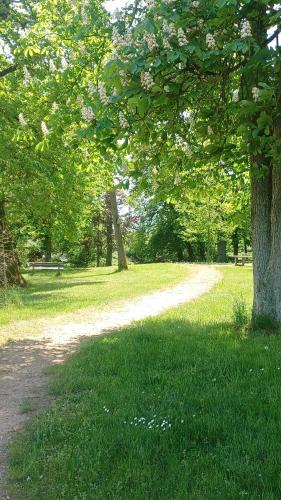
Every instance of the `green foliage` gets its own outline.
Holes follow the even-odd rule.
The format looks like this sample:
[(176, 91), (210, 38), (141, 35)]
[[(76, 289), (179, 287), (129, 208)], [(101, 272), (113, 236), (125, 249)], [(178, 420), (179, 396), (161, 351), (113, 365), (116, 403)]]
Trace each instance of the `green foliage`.
[(243, 330), (249, 323), (249, 317), (247, 305), (242, 295), (241, 297), (237, 298), (234, 299), (233, 306), (233, 320), (235, 328), (239, 330)]

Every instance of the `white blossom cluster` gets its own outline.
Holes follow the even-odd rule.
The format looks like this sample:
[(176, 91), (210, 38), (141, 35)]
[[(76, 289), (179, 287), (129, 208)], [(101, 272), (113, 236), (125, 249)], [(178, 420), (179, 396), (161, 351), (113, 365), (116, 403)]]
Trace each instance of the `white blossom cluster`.
[(208, 48), (213, 49), (217, 48), (216, 47), (216, 42), (214, 36), (212, 34), (208, 33), (206, 36), (206, 43), (208, 47)]
[(41, 129), (44, 136), (47, 136), (49, 134), (49, 130), (45, 122), (43, 120), (41, 123)]
[(123, 112), (121, 110), (119, 113), (119, 120), (121, 128), (125, 128), (124, 129), (128, 127), (129, 125), (129, 124)]
[(84, 105), (84, 100), (83, 96), (79, 94), (76, 99), (77, 104), (81, 109)]
[(197, 9), (199, 7), (200, 3), (199, 1), (193, 1), (191, 5), (193, 9), (194, 8)]
[(242, 23), (241, 28), (241, 38), (247, 38), (252, 36), (252, 33), (250, 24), (248, 20), (244, 20)]
[(110, 100), (106, 92), (106, 88), (103, 82), (100, 82), (98, 87), (98, 91), (100, 99), (102, 104), (106, 105), (109, 104)]
[(25, 128), (27, 125), (27, 123), (23, 114), (24, 113), (20, 113), (18, 117), (19, 123), (22, 128)]
[(164, 20), (163, 23), (163, 32), (167, 34), (170, 38), (174, 36), (177, 36), (177, 32), (176, 28), (173, 23), (168, 23), (167, 20)]
[(142, 87), (146, 90), (150, 90), (153, 87), (154, 83), (152, 76), (149, 72), (142, 71), (140, 75), (141, 83)]
[(188, 41), (185, 34), (183, 29), (181, 28), (179, 28), (178, 31), (178, 38), (179, 46), (185, 46), (188, 42)]
[(87, 25), (89, 20), (87, 12), (87, 8), (89, 3), (88, 0), (83, 0), (81, 10), (81, 16), (83, 25)]
[(23, 69), (24, 80), (24, 84), (26, 84), (30, 83), (31, 79), (31, 76), (26, 66), (24, 66)]
[(164, 37), (163, 40), (163, 47), (168, 51), (169, 51), (173, 48), (172, 47), (168, 39)]
[(144, 38), (147, 44), (150, 51), (152, 51), (157, 48), (158, 48), (158, 44), (156, 39), (155, 34), (146, 32), (144, 36)]
[(59, 106), (57, 102), (53, 102), (52, 105), (52, 112), (54, 113), (58, 110)]
[(237, 89), (233, 91), (232, 100), (234, 102), (238, 102), (239, 100), (239, 89)]
[(49, 69), (52, 73), (56, 71), (56, 67), (52, 59), (49, 61)]
[(68, 65), (68, 63), (66, 59), (64, 58), (66, 57), (62, 57), (61, 60), (61, 67), (63, 71), (67, 69)]
[(260, 96), (260, 89), (257, 87), (253, 87), (252, 90), (253, 99), (257, 102)]
[(88, 122), (90, 122), (92, 121), (94, 117), (94, 113), (91, 107), (83, 105), (81, 109), (81, 113), (82, 119)]
[(96, 88), (92, 81), (90, 80), (88, 83), (88, 91), (90, 95), (92, 95), (96, 92)]
[(156, 0), (147, 0), (147, 8), (150, 9), (154, 8), (156, 5)]

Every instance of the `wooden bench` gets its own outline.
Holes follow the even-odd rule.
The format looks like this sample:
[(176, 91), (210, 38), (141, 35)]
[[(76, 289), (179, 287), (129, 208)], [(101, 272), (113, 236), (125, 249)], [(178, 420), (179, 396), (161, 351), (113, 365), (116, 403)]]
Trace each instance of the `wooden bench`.
[(56, 275), (59, 276), (64, 268), (64, 264), (60, 262), (30, 262), (29, 265), (32, 270), (32, 274), (34, 274), (35, 270), (57, 270), (57, 271)]
[(250, 255), (234, 255), (229, 257), (234, 260), (235, 267), (236, 266), (240, 265), (239, 264), (240, 261), (242, 266), (244, 266), (247, 261), (252, 260), (252, 256)]

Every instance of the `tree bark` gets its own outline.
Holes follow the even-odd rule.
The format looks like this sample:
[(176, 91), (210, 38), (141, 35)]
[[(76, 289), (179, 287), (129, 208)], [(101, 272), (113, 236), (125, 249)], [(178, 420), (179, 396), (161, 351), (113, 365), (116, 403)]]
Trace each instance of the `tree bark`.
[(47, 233), (44, 237), (44, 241), (43, 245), (44, 249), (44, 255), (46, 262), (51, 262), (52, 256), (52, 239), (50, 235), (48, 234)]
[(112, 266), (113, 242), (113, 223), (112, 214), (111, 203), (110, 194), (106, 194), (105, 198), (106, 220), (106, 266)]
[(239, 230), (240, 229), (236, 228), (233, 233), (232, 235), (233, 251), (233, 255), (237, 256), (239, 252)]
[(128, 270), (128, 266), (123, 237), (122, 232), (121, 226), (121, 222), (118, 211), (116, 192), (114, 189), (110, 194), (110, 198), (111, 204), (112, 214), (114, 229), (116, 243), (118, 256), (118, 267), (119, 271)]
[(227, 260), (227, 251), (226, 253), (227, 247), (227, 242), (224, 240), (219, 240), (217, 243), (217, 262), (221, 263), (225, 263)]
[(18, 257), (14, 249), (11, 235), (7, 227), (6, 221), (5, 210), (5, 204), (3, 200), (0, 200), (0, 286), (6, 287), (12, 285), (18, 285), (23, 286), (27, 283), (21, 275), (19, 267), (19, 262)]

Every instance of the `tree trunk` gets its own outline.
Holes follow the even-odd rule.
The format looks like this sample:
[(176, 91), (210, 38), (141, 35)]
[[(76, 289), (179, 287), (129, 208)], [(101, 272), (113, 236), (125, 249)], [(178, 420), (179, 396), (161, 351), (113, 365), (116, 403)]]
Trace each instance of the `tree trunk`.
[(110, 194), (106, 194), (105, 198), (106, 218), (106, 266), (112, 266), (113, 242), (113, 223), (112, 214), (111, 203)]
[(125, 250), (121, 227), (121, 222), (118, 211), (117, 201), (116, 194), (115, 190), (110, 193), (111, 206), (114, 229), (116, 243), (118, 256), (118, 267), (119, 271), (124, 270), (128, 270), (127, 258)]
[(217, 243), (217, 262), (221, 263), (225, 263), (227, 260), (227, 251), (226, 253), (227, 247), (227, 242), (224, 240), (219, 240)]
[(239, 252), (239, 232), (238, 228), (236, 228), (232, 235), (233, 251), (233, 255), (237, 256)]
[(187, 250), (188, 254), (188, 261), (190, 262), (194, 262), (195, 260), (194, 252), (193, 247), (191, 243), (192, 242), (187, 242), (186, 245)]
[(5, 211), (5, 205), (3, 200), (0, 200), (0, 286), (18, 285), (22, 286), (26, 284), (26, 282), (20, 273), (18, 257), (14, 249), (11, 235), (8, 229), (6, 224)]
[(43, 245), (44, 251), (44, 255), (46, 262), (51, 262), (52, 256), (52, 240), (50, 235), (48, 234), (47, 233), (44, 237), (44, 241)]

